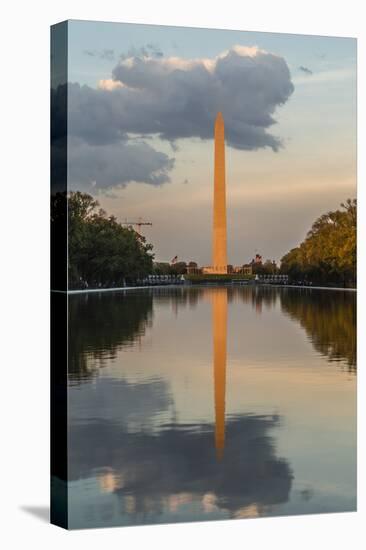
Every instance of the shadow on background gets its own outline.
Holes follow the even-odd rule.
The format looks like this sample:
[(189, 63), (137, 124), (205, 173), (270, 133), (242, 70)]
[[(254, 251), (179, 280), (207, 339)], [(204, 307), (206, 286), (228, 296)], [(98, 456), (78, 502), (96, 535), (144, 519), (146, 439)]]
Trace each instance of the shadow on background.
[(45, 522), (49, 523), (50, 519), (50, 510), (49, 506), (21, 506), (20, 509), (25, 512), (31, 515), (32, 515), (42, 521)]

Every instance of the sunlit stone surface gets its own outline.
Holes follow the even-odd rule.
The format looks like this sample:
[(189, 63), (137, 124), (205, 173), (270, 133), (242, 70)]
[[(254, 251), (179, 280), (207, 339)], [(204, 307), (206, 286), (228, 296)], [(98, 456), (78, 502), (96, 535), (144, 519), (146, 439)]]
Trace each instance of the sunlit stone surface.
[(215, 138), (214, 178), (214, 205), (213, 228), (213, 273), (223, 274), (227, 273), (227, 236), (226, 213), (226, 194), (225, 171), (225, 139), (224, 120), (221, 112), (219, 112), (216, 117), (214, 134)]

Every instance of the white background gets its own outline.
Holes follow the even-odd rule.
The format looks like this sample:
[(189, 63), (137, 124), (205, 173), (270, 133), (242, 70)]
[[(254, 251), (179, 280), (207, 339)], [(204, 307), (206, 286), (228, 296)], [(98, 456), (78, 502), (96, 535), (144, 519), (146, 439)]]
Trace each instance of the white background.
[[(198, 548), (202, 547), (225, 548), (339, 549), (364, 547), (361, 539), (365, 517), (365, 494), (363, 490), (366, 470), (364, 424), (365, 377), (363, 372), (365, 353), (365, 256), (363, 244), (365, 240), (365, 50), (366, 34), (361, 1), (311, 0), (267, 0), (246, 2), (227, 0), (217, 3), (194, 0), (137, 0), (130, 2), (80, 0), (14, 1), (1, 4), (1, 103), (1, 178), (0, 205), (1, 267), (0, 306), (2, 315), (0, 365), (1, 380), (0, 501), (0, 538), (3, 548), (125, 548)], [(359, 376), (359, 513), (270, 519), (240, 520), (223, 522), (67, 532), (49, 524), (27, 509), (40, 510), (45, 518), (49, 497), (49, 159), (49, 25), (69, 18), (179, 25), (358, 37), (359, 157), (358, 188), (359, 210)]]

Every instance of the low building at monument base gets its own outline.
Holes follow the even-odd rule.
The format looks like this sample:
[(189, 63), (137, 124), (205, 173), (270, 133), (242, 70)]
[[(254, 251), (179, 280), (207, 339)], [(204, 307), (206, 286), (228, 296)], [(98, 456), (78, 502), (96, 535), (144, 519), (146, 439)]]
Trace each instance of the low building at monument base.
[(201, 268), (203, 274), (227, 274), (228, 272), (227, 266), (205, 266)]
[(252, 265), (248, 264), (240, 266), (234, 266), (232, 272), (233, 273), (249, 275), (252, 275), (253, 273)]
[(203, 266), (200, 270), (202, 274), (239, 274), (252, 275), (253, 271), (251, 265), (233, 266), (229, 265), (227, 266)]

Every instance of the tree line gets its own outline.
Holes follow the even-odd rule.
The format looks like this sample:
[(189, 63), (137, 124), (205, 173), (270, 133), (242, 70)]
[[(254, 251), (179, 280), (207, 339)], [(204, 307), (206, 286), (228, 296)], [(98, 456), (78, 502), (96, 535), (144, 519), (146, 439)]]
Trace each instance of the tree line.
[(298, 321), (307, 334), (314, 348), (330, 361), (341, 362), (341, 366), (346, 364), (350, 372), (356, 372), (356, 366), (356, 292), (339, 292), (335, 299), (330, 300), (328, 295), (321, 290), (303, 288), (295, 292), (291, 289), (285, 289), (280, 295), (281, 309), (293, 319)]
[(68, 280), (70, 289), (122, 286), (130, 281), (143, 277), (152, 272), (153, 260), (152, 245), (146, 242), (145, 238), (129, 227), (125, 227), (117, 221), (116, 216), (108, 216), (104, 210), (99, 207), (99, 203), (90, 195), (78, 191), (67, 193), (58, 193), (52, 196), (51, 213), (51, 225), (64, 224), (67, 215), (68, 253)]
[[(109, 216), (99, 207), (99, 203), (90, 195), (78, 191), (67, 193), (57, 193), (52, 196), (51, 215), (53, 233), (57, 233), (57, 227), (67, 227), (68, 235), (68, 276), (70, 289), (121, 286), (145, 277), (149, 274), (181, 274), (187, 272), (187, 267), (198, 267), (195, 263), (176, 262), (175, 264), (163, 263), (155, 263), (152, 244), (146, 243), (146, 239), (130, 227), (126, 227), (117, 221), (116, 216)], [(314, 284), (348, 286), (356, 286), (356, 234), (357, 204), (355, 199), (348, 199), (339, 209), (322, 215), (315, 221), (303, 242), (282, 257), (280, 272), (288, 275), (292, 281), (310, 281)], [(253, 265), (253, 273), (277, 273), (278, 269), (275, 263), (268, 260), (265, 264)]]
[(345, 203), (341, 204), (339, 209), (325, 213), (314, 222), (305, 239), (300, 245), (287, 253), (281, 260), (281, 272), (289, 275), (292, 280), (310, 281), (317, 284), (327, 285), (356, 286), (356, 245), (357, 203), (356, 199), (348, 199)]

